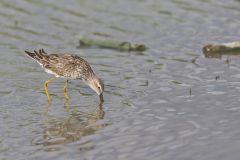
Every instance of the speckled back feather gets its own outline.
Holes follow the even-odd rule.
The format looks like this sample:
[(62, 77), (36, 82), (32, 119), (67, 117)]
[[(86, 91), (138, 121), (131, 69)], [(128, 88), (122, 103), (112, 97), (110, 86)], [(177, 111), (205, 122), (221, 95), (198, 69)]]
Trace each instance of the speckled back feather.
[(82, 58), (76, 55), (68, 54), (48, 54), (42, 49), (41, 48), (38, 52), (34, 50), (34, 53), (29, 52), (25, 51), (27, 55), (34, 59), (36, 61), (44, 68), (46, 72), (53, 74), (58, 77), (62, 77), (72, 79), (81, 79), (86, 80), (90, 77), (94, 75), (93, 71), (87, 61), (86, 61)]

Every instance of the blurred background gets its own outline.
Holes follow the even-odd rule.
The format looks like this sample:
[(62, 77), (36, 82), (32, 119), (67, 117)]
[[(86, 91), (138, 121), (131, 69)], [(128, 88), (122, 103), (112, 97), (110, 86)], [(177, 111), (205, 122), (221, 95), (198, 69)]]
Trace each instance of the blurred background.
[[(240, 28), (240, 0), (171, 0), (167, 1), (161, 0), (67, 0), (20, 0), (0, 0), (0, 159), (33, 159), (37, 160), (50, 159), (61, 159), (104, 160), (109, 159), (130, 160), (171, 160), (175, 159), (180, 160), (194, 159), (199, 160), (234, 160), (239, 158), (240, 112), (239, 102), (240, 88), (240, 58), (236, 56), (224, 56), (220, 59), (207, 59), (202, 53), (202, 47), (209, 43), (221, 43), (239, 40)], [(48, 105), (46, 96), (43, 89), (43, 82), (50, 77), (38, 64), (30, 59), (24, 54), (24, 50), (34, 51), (42, 48), (48, 53), (74, 53), (88, 60), (97, 74), (102, 78), (105, 83), (104, 104), (99, 104), (97, 95), (81, 81), (71, 81), (68, 86), (68, 93), (71, 98), (69, 104), (65, 103), (62, 89), (64, 80), (59, 79), (49, 85), (49, 91), (53, 97), (52, 105)], [(79, 48), (79, 40), (80, 36), (95, 38), (125, 41), (144, 44), (149, 48), (142, 52), (126, 52), (95, 47), (85, 48)]]

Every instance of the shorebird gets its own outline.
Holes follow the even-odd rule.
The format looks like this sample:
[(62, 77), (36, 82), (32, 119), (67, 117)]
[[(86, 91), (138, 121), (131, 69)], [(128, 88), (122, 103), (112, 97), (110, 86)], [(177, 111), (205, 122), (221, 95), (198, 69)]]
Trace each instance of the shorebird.
[(64, 97), (68, 100), (69, 100), (69, 96), (67, 94), (67, 86), (68, 80), (76, 79), (78, 80), (82, 80), (92, 89), (99, 95), (101, 103), (103, 100), (104, 82), (95, 74), (87, 61), (77, 55), (71, 54), (50, 54), (46, 53), (42, 48), (38, 52), (34, 50), (34, 52), (25, 51), (26, 54), (33, 59), (43, 67), (45, 71), (46, 72), (53, 75), (54, 76), (44, 82), (44, 87), (49, 103), (51, 100), (51, 96), (49, 95), (48, 88), (48, 83), (49, 83), (53, 81), (57, 78), (65, 78), (63, 90), (64, 92)]

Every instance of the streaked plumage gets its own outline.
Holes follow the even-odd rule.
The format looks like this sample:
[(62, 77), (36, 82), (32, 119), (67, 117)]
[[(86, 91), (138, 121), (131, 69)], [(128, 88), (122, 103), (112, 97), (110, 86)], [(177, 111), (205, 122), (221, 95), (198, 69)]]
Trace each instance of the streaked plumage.
[[(34, 59), (37, 62), (45, 69), (45, 72), (52, 74), (56, 77), (64, 78), (69, 79), (78, 79), (82, 80), (88, 84), (97, 94), (101, 96), (101, 100), (102, 98), (102, 93), (104, 89), (104, 85), (101, 79), (99, 79), (93, 71), (88, 62), (82, 58), (76, 55), (70, 54), (47, 54), (42, 48), (41, 50), (32, 52), (25, 51), (27, 55)], [(47, 90), (46, 87), (45, 90)]]

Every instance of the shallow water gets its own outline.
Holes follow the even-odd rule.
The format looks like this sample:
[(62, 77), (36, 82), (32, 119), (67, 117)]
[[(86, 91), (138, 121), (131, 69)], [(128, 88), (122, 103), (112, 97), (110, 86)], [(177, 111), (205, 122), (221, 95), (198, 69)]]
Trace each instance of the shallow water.
[[(118, 160), (133, 159), (170, 160), (174, 159), (183, 160), (191, 159), (200, 160), (210, 159), (225, 160), (238, 159), (240, 155), (239, 151), (240, 119), (239, 94), (240, 90), (240, 57), (224, 56), (220, 59), (208, 59), (203, 56), (201, 49), (206, 43), (219, 43), (239, 40), (239, 31), (240, 2), (236, 0), (211, 0), (183, 1), (177, 0), (165, 1), (149, 0), (115, 1), (105, 0), (99, 1), (75, 0), (65, 1), (61, 0), (43, 1), (26, 0), (22, 1), (6, 0), (0, 0), (0, 53), (0, 96), (0, 159), (63, 159), (78, 159), (93, 160), (120, 159)], [(71, 99), (69, 103), (65, 103), (62, 90), (63, 80), (59, 80), (49, 85), (49, 90), (53, 96), (52, 104), (48, 105), (43, 89), (43, 82), (51, 76), (45, 73), (40, 66), (24, 55), (24, 50), (31, 50), (43, 48), (48, 52), (72, 52), (82, 56), (89, 61), (96, 72), (105, 82), (104, 104), (100, 106), (97, 96), (83, 82), (71, 81), (69, 85), (69, 95)], [(148, 50), (142, 53), (130, 52), (121, 52), (114, 50), (91, 48), (85, 48), (79, 49), (78, 39), (80, 35), (91, 37), (103, 37), (146, 44)]]

